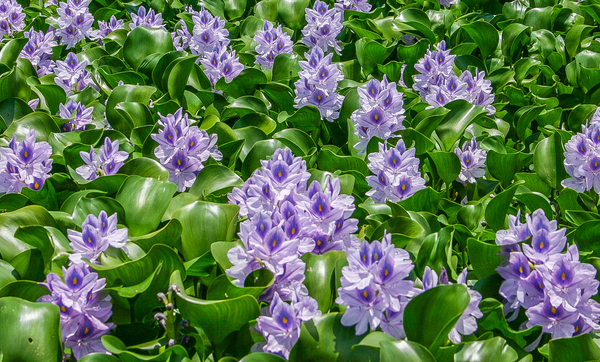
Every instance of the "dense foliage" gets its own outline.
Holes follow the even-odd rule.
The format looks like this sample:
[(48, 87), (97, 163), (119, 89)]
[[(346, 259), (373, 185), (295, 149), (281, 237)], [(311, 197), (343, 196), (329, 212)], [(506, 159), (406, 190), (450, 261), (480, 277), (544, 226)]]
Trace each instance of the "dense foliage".
[(600, 2), (545, 0), (369, 0), (208, 0), (204, 1), (0, 0), (0, 361), (222, 361), (600, 361), (598, 273), (600, 266), (600, 37)]

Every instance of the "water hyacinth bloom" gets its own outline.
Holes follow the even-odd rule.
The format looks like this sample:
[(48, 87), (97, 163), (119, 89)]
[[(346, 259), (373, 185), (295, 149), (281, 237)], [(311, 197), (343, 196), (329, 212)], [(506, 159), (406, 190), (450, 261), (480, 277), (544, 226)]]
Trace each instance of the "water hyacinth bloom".
[(596, 111), (589, 125), (582, 127), (582, 131), (573, 136), (565, 145), (566, 152), (564, 154), (565, 158), (564, 162), (565, 168), (570, 177), (562, 181), (562, 186), (574, 189), (579, 192), (582, 192), (594, 189), (595, 193), (600, 193), (600, 121), (599, 112)]
[(324, 52), (328, 52), (330, 48), (336, 51), (339, 55), (342, 49), (341, 42), (336, 39), (343, 27), (342, 22), (342, 13), (335, 8), (329, 9), (327, 3), (317, 0), (312, 9), (306, 8), (306, 12), (305, 16), (307, 24), (302, 30), (303, 37), (302, 42), (310, 48), (319, 48)]
[(113, 14), (107, 23), (107, 21), (99, 21), (98, 23), (99, 29), (99, 33), (98, 35), (100, 39), (103, 39), (116, 30), (123, 29), (124, 29), (124, 21), (122, 20), (118, 20)]
[(228, 46), (230, 42), (228, 38), (229, 32), (225, 27), (226, 21), (217, 16), (214, 16), (207, 10), (202, 7), (200, 11), (196, 11), (190, 5), (185, 9), (192, 14), (192, 19), (194, 26), (191, 33), (184, 20), (179, 20), (180, 28), (172, 33), (173, 42), (177, 50), (184, 50), (189, 47), (190, 52), (195, 55), (201, 55), (197, 62), (205, 57), (205, 52), (211, 52)]
[(450, 49), (447, 49), (445, 41), (442, 41), (436, 45), (435, 51), (428, 49), (427, 53), (418, 62), (414, 68), (419, 72), (413, 76), (414, 80), (413, 88), (419, 92), (423, 101), (429, 104), (428, 108), (441, 107), (455, 100), (462, 99), (467, 101), (473, 104), (482, 106), (488, 111), (488, 115), (493, 115), (496, 110), (492, 104), (495, 98), (490, 80), (485, 79), (485, 72), (476, 70), (475, 78), (470, 71), (466, 70), (459, 76), (454, 73), (453, 67), (456, 55), (450, 55)]
[(55, 304), (60, 308), (61, 336), (66, 348), (70, 348), (75, 358), (79, 359), (88, 354), (94, 352), (107, 353), (101, 342), (101, 337), (107, 334), (115, 325), (107, 322), (112, 314), (111, 298), (108, 291), (104, 289), (106, 285), (106, 279), (98, 277), (97, 273), (91, 271), (85, 263), (70, 264), (68, 269), (62, 268), (64, 279), (54, 273), (47, 274), (46, 283), (39, 283), (49, 289), (52, 294), (43, 296), (37, 301)]
[(54, 79), (55, 83), (65, 90), (68, 96), (76, 92), (80, 92), (89, 86), (99, 91), (98, 86), (93, 81), (90, 73), (85, 69), (88, 64), (87, 60), (79, 61), (76, 54), (71, 52), (66, 57), (64, 61), (60, 60), (56, 60), (56, 66), (53, 70), (56, 75)]
[(352, 114), (351, 119), (354, 123), (355, 127), (355, 134), (359, 137), (359, 141), (354, 147), (358, 149), (363, 153), (366, 149), (369, 142), (373, 137), (377, 137), (385, 141), (393, 137), (397, 137), (394, 133), (405, 128), (402, 123), (405, 118), (403, 104), (403, 94), (398, 92), (397, 87), (395, 82), (388, 82), (387, 78), (384, 74), (382, 82), (376, 79), (370, 80), (366, 86), (357, 88), (361, 107)]
[(13, 36), (13, 34), (22, 31), (25, 27), (25, 14), (21, 5), (14, 0), (4, 0), (0, 2), (0, 38), (4, 35)]
[(7, 193), (11, 193), (20, 192), (22, 188), (26, 186), (33, 190), (40, 190), (43, 186), (46, 179), (51, 176), (50, 174), (53, 160), (49, 158), (52, 154), (52, 147), (46, 142), (36, 142), (35, 130), (31, 129), (24, 140), (18, 142), (14, 134), (8, 146), (0, 148), (0, 192)]
[(290, 304), (283, 301), (278, 294), (275, 294), (267, 314), (257, 318), (257, 330), (262, 333), (267, 343), (262, 346), (263, 351), (279, 355), (287, 360), (293, 347), (299, 338), (302, 321), (308, 321), (317, 316), (321, 315), (316, 301), (312, 298), (308, 297), (298, 301), (294, 301)]
[(92, 114), (94, 107), (89, 107), (87, 108), (79, 102), (75, 102), (74, 100), (71, 100), (66, 103), (66, 105), (62, 104), (59, 105), (59, 116), (67, 122), (60, 126), (62, 132), (67, 132), (75, 130), (85, 130), (85, 125), (93, 123)]
[(455, 152), (461, 163), (461, 171), (457, 179), (461, 183), (464, 185), (468, 183), (475, 183), (477, 179), (483, 177), (485, 174), (485, 163), (487, 155), (486, 151), (480, 148), (478, 143), (474, 137), (473, 137), (470, 142), (464, 142), (462, 149), (456, 146)]
[(239, 61), (239, 57), (236, 57), (236, 51), (231, 49), (228, 52), (225, 46), (219, 48), (215, 48), (214, 51), (207, 51), (203, 54), (206, 55), (199, 61), (204, 67), (206, 76), (209, 80), (214, 91), (214, 86), (218, 81), (220, 79), (224, 77), (227, 82), (231, 82), (236, 77), (244, 70), (244, 66)]
[(66, 45), (68, 49), (73, 47), (82, 40), (86, 38), (95, 40), (98, 36), (97, 31), (92, 29), (94, 18), (88, 7), (91, 0), (69, 0), (66, 2), (60, 2), (57, 11), (59, 18), (57, 22), (59, 26), (55, 33), (58, 40), (61, 45)]
[(360, 12), (367, 12), (371, 11), (372, 6), (368, 2), (367, 0), (336, 0), (335, 7), (343, 12), (343, 10), (350, 10)]
[(366, 177), (367, 182), (372, 189), (365, 193), (377, 203), (383, 203), (387, 200), (394, 202), (403, 200), (411, 196), (416, 192), (425, 188), (425, 181), (422, 177), (419, 168), (420, 160), (414, 156), (416, 151), (414, 148), (407, 150), (403, 140), (401, 138), (394, 148), (386, 149), (386, 145), (379, 143), (379, 152), (369, 154), (368, 158), (369, 162), (368, 167), (375, 176), (371, 175)]
[(342, 268), (341, 286), (338, 290), (337, 304), (348, 306), (341, 320), (342, 325), (347, 326), (355, 325), (357, 336), (366, 333), (370, 325), (371, 330), (375, 330), (381, 325), (385, 332), (390, 334), (398, 339), (405, 337), (402, 322), (402, 313), (410, 297), (414, 295), (413, 282), (406, 279), (414, 267), (409, 255), (405, 250), (395, 247), (391, 242), (391, 234), (385, 234), (381, 242), (376, 240), (371, 243), (365, 241), (361, 244), (359, 249), (348, 249), (346, 253), (349, 265)]
[(24, 58), (29, 60), (36, 69), (39, 77), (52, 73), (55, 64), (52, 58), (53, 50), (51, 49), (59, 44), (55, 40), (55, 35), (52, 28), (49, 28), (47, 32), (30, 30), (24, 33), (24, 36), (29, 39), (28, 41), (19, 55), (19, 58)]
[(137, 14), (132, 12), (130, 15), (132, 21), (129, 25), (130, 30), (140, 26), (151, 28), (161, 28), (167, 30), (163, 24), (162, 14), (160, 13), (156, 14), (153, 8), (147, 11), (143, 5), (138, 8)]
[(600, 329), (598, 322), (600, 315), (600, 304), (590, 298), (598, 293), (599, 282), (595, 279), (596, 270), (592, 265), (580, 262), (578, 245), (570, 245), (564, 253), (567, 241), (566, 229), (558, 229), (557, 222), (548, 220), (543, 211), (539, 209), (532, 214), (526, 216), (526, 223), (521, 224), (518, 220), (511, 220), (511, 229), (497, 237), (496, 243), (504, 246), (516, 241), (506, 259), (497, 270), (504, 279), (499, 292), (505, 298), (504, 311), (509, 321), (516, 319), (521, 307), (526, 309), (527, 320), (526, 328), (538, 325), (542, 326), (543, 332), (551, 334), (552, 338), (570, 337)]
[(253, 39), (257, 44), (255, 50), (258, 54), (255, 63), (260, 65), (263, 69), (272, 69), (275, 57), (280, 54), (285, 53), (293, 55), (293, 43), (290, 35), (283, 31), (280, 23), (275, 29), (272, 22), (265, 20), (262, 30), (258, 30)]
[(457, 0), (439, 0), (440, 5), (441, 5), (447, 8), (448, 8), (452, 7), (450, 6), (457, 3)]
[(183, 192), (194, 183), (197, 173), (204, 167), (203, 163), (211, 157), (218, 161), (222, 159), (222, 155), (216, 146), (217, 138), (217, 134), (209, 135), (205, 130), (201, 130), (196, 126), (189, 126), (188, 114), (183, 114), (183, 108), (179, 108), (174, 114), (170, 114), (166, 116), (159, 115), (161, 119), (157, 123), (162, 127), (157, 134), (151, 134), (151, 137), (160, 145), (155, 148), (154, 153), (159, 160), (170, 172), (170, 176), (169, 181), (173, 182), (178, 185), (179, 192)]
[(319, 109), (321, 117), (333, 122), (339, 115), (339, 110), (343, 104), (344, 97), (336, 92), (338, 83), (344, 79), (343, 75), (336, 65), (332, 63), (333, 54), (328, 54), (326, 57), (320, 47), (314, 47), (310, 53), (305, 53), (306, 61), (300, 61), (299, 64), (303, 70), (298, 73), (300, 79), (295, 82), (295, 108), (300, 108), (305, 105), (313, 105)]
[(82, 224), (81, 228), (81, 232), (69, 229), (67, 231), (68, 237), (71, 242), (70, 245), (74, 252), (69, 258), (74, 263), (83, 263), (82, 257), (93, 263), (98, 263), (98, 259), (101, 253), (107, 250), (109, 246), (118, 249), (123, 249), (127, 241), (128, 235), (128, 228), (117, 229), (117, 212), (109, 217), (104, 210), (99, 213), (98, 217), (92, 214), (88, 215)]
[(119, 140), (112, 141), (106, 136), (104, 143), (100, 148), (98, 154), (96, 154), (92, 146), (90, 146), (90, 152), (80, 151), (80, 156), (85, 163), (86, 164), (79, 167), (74, 170), (83, 178), (87, 180), (94, 180), (100, 176), (116, 174), (123, 165), (129, 154), (124, 151), (119, 151)]
[[(453, 343), (458, 344), (462, 342), (462, 336), (473, 334), (477, 329), (477, 319), (483, 317), (483, 313), (480, 311), (479, 307), (482, 297), (480, 293), (469, 288), (468, 291), (470, 296), (470, 300), (469, 304), (449, 334), (448, 337)], [(437, 273), (428, 266), (426, 265), (423, 278), (423, 291), (431, 289), (435, 287), (439, 284), (451, 284), (448, 279), (445, 269), (442, 268), (439, 279)], [(457, 279), (458, 284), (466, 284), (468, 270), (465, 267)]]

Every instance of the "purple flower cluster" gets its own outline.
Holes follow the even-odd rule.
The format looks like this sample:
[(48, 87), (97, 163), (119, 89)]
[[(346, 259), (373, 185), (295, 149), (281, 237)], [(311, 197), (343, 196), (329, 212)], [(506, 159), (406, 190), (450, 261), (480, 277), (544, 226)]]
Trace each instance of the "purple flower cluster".
[(562, 181), (562, 186), (574, 189), (579, 192), (590, 190), (593, 188), (596, 193), (600, 193), (600, 124), (599, 113), (597, 110), (589, 126), (582, 126), (583, 130), (572, 137), (565, 145), (566, 152), (564, 154), (565, 158), (564, 163), (566, 171), (571, 177)]
[(183, 192), (193, 184), (199, 171), (204, 167), (203, 163), (208, 160), (211, 156), (218, 161), (222, 159), (222, 155), (216, 146), (217, 138), (216, 134), (209, 135), (205, 130), (201, 130), (196, 126), (189, 126), (188, 114), (183, 114), (183, 108), (179, 108), (174, 114), (169, 114), (166, 116), (159, 115), (161, 119), (157, 122), (162, 127), (157, 134), (150, 135), (159, 145), (154, 149), (154, 154), (160, 161), (170, 172), (170, 176), (169, 180), (177, 185), (179, 192)]
[(448, 8), (452, 7), (450, 6), (457, 3), (457, 0), (439, 0), (440, 5), (441, 5), (447, 8)]
[(325, 56), (323, 50), (318, 47), (314, 47), (310, 52), (305, 54), (307, 61), (300, 61), (299, 64), (303, 70), (298, 73), (300, 79), (295, 82), (295, 103), (294, 107), (299, 108), (305, 105), (313, 105), (319, 109), (322, 118), (332, 122), (338, 118), (340, 109), (343, 103), (344, 97), (336, 92), (338, 83), (344, 79), (343, 75), (336, 65), (332, 63), (333, 54), (329, 54)]
[(33, 30), (24, 33), (24, 36), (29, 39), (28, 41), (19, 55), (20, 58), (28, 59), (36, 69), (39, 77), (52, 73), (55, 64), (52, 58), (53, 51), (52, 48), (58, 45), (55, 40), (55, 35), (52, 28), (50, 28), (46, 34), (42, 31), (37, 32)]
[(88, 64), (87, 60), (79, 61), (76, 54), (71, 52), (66, 57), (64, 61), (58, 60), (56, 62), (56, 66), (53, 70), (56, 75), (54, 79), (55, 83), (65, 90), (68, 96), (76, 92), (79, 92), (89, 86), (97, 90), (99, 90), (97, 86), (93, 81), (90, 73), (84, 69)]
[(539, 325), (543, 327), (543, 332), (551, 334), (552, 338), (570, 337), (600, 329), (598, 322), (600, 315), (600, 304), (590, 298), (598, 293), (599, 282), (595, 279), (596, 270), (592, 265), (580, 262), (578, 246), (571, 244), (563, 254), (567, 241), (566, 229), (558, 229), (557, 220), (549, 221), (541, 208), (526, 216), (526, 223), (520, 223), (520, 213), (516, 216), (509, 215), (509, 229), (497, 231), (495, 243), (502, 246), (501, 256), (505, 259), (497, 271), (505, 279), (500, 288), (500, 294), (505, 298), (504, 307), (505, 314), (510, 315), (508, 320), (514, 320), (518, 315), (521, 307), (525, 308), (528, 319), (526, 327)]
[(66, 105), (62, 104), (59, 105), (59, 114), (60, 118), (66, 121), (65, 123), (60, 126), (62, 132), (68, 132), (76, 130), (82, 131), (85, 130), (85, 126), (92, 123), (92, 113), (95, 107), (89, 107), (87, 108), (79, 102), (75, 102), (74, 100), (71, 100), (66, 103)]
[(447, 50), (445, 41), (442, 41), (436, 45), (436, 50), (432, 51), (429, 49), (423, 58), (421, 58), (414, 68), (420, 73), (415, 75), (413, 88), (419, 92), (423, 101), (429, 104), (428, 108), (441, 107), (452, 101), (459, 99), (463, 99), (473, 104), (482, 106), (488, 111), (488, 115), (494, 114), (496, 110), (492, 104), (495, 98), (491, 84), (491, 81), (485, 79), (485, 71), (476, 71), (476, 77), (469, 71), (464, 71), (460, 77), (454, 74), (453, 66), (456, 55), (450, 55), (450, 49)]
[(58, 40), (61, 45), (66, 45), (68, 49), (74, 47), (77, 43), (86, 38), (93, 39), (97, 38), (97, 31), (92, 29), (94, 18), (89, 9), (90, 0), (67, 0), (67, 2), (60, 2), (56, 12), (59, 14), (58, 24), (60, 28), (56, 30), (56, 35)]
[(117, 140), (111, 142), (110, 138), (106, 137), (104, 143), (100, 148), (98, 154), (95, 153), (94, 148), (90, 146), (90, 153), (80, 151), (80, 155), (85, 164), (79, 167), (75, 170), (80, 176), (87, 180), (93, 180), (100, 176), (107, 175), (115, 175), (123, 165), (129, 154), (124, 151), (119, 151), (119, 141)]
[(236, 51), (234, 50), (227, 51), (227, 48), (224, 46), (220, 48), (215, 48), (214, 51), (208, 51), (204, 53), (204, 57), (199, 61), (205, 67), (205, 73), (209, 80), (214, 90), (214, 86), (218, 80), (224, 77), (228, 83), (230, 82), (244, 70), (244, 66), (239, 61), (239, 57), (236, 57)]
[[(448, 337), (453, 343), (458, 344), (462, 342), (462, 336), (473, 334), (477, 329), (477, 319), (483, 317), (483, 314), (479, 308), (479, 304), (482, 299), (482, 295), (478, 292), (469, 288), (470, 302), (469, 304), (449, 334)], [(425, 291), (433, 288), (440, 284), (450, 284), (445, 268), (442, 268), (439, 277), (436, 272), (427, 266), (426, 267), (423, 275), (422, 286), (422, 290)], [(466, 284), (468, 271), (466, 268), (458, 275), (457, 282), (459, 284)]]
[(104, 289), (106, 285), (106, 280), (99, 277), (97, 273), (90, 271), (89, 267), (83, 263), (69, 265), (67, 269), (63, 268), (64, 281), (59, 275), (53, 273), (47, 274), (46, 283), (40, 283), (49, 289), (52, 294), (41, 297), (37, 302), (47, 302), (58, 306), (60, 310), (61, 330), (62, 339), (66, 348), (70, 348), (75, 358), (79, 359), (88, 354), (95, 352), (107, 353), (101, 342), (101, 337), (106, 334), (115, 326), (111, 323), (106, 323), (112, 314), (111, 298), (108, 291)]
[(415, 294), (413, 281), (406, 279), (414, 267), (407, 251), (395, 247), (391, 242), (391, 234), (386, 234), (381, 241), (376, 240), (370, 243), (364, 240), (359, 249), (348, 249), (346, 252), (349, 265), (342, 268), (341, 286), (338, 290), (338, 297), (335, 303), (348, 306), (340, 322), (345, 326), (356, 325), (356, 334), (361, 335), (367, 332), (369, 325), (372, 331), (380, 326), (383, 331), (398, 339), (405, 337), (403, 326), (403, 312), (410, 298)]
[(98, 259), (103, 252), (107, 250), (109, 246), (118, 249), (124, 249), (128, 236), (128, 228), (117, 229), (117, 212), (109, 217), (103, 209), (96, 218), (92, 213), (88, 215), (81, 226), (82, 232), (69, 229), (67, 231), (68, 237), (70, 241), (70, 245), (74, 252), (69, 258), (71, 262), (77, 264), (85, 262), (81, 258), (87, 259), (92, 263), (100, 264)]
[(46, 142), (36, 142), (35, 130), (31, 129), (25, 139), (19, 142), (14, 134), (8, 146), (0, 148), (0, 192), (11, 193), (20, 192), (21, 189), (26, 186), (33, 190), (40, 190), (43, 186), (46, 179), (51, 176), (50, 173), (53, 161), (50, 157), (52, 154), (52, 147)]
[(357, 88), (361, 107), (352, 114), (351, 119), (354, 123), (355, 127), (355, 134), (359, 137), (359, 141), (354, 147), (360, 150), (361, 153), (365, 152), (369, 142), (373, 137), (377, 137), (385, 141), (392, 137), (396, 137), (395, 132), (404, 129), (402, 122), (405, 118), (403, 104), (403, 94), (398, 92), (397, 87), (395, 82), (388, 82), (387, 78), (384, 74), (382, 82), (376, 79), (370, 80), (366, 86)]
[[(225, 48), (229, 45), (230, 41), (228, 38), (229, 32), (225, 27), (225, 20), (217, 16), (213, 16), (210, 12), (202, 7), (200, 11), (194, 11), (191, 7), (187, 9), (192, 15), (192, 19), (194, 23), (194, 27), (188, 41), (190, 50), (193, 54), (202, 56), (205, 52), (213, 52), (217, 49)], [(182, 28), (186, 25), (182, 24)]]
[(318, 304), (313, 298), (307, 297), (300, 299), (292, 300), (291, 304), (284, 302), (276, 292), (269, 309), (263, 308), (263, 315), (259, 316), (256, 321), (257, 323), (256, 327), (265, 337), (266, 343), (259, 343), (253, 350), (260, 348), (266, 352), (279, 355), (287, 360), (293, 347), (299, 338), (302, 322), (309, 321), (316, 316), (320, 316), (322, 312), (318, 310)]
[(258, 30), (253, 39), (257, 44), (255, 49), (258, 54), (255, 63), (260, 65), (263, 69), (272, 69), (274, 61), (276, 56), (283, 53), (293, 54), (293, 43), (290, 35), (283, 31), (280, 23), (275, 29), (272, 22), (265, 20), (262, 30)]
[(477, 179), (483, 177), (485, 174), (485, 164), (487, 155), (486, 151), (480, 148), (479, 144), (474, 137), (469, 141), (464, 143), (462, 149), (460, 147), (456, 147), (455, 152), (461, 163), (461, 171), (457, 179), (461, 183), (464, 185), (468, 183), (475, 183)]
[(144, 6), (139, 6), (137, 13), (130, 13), (131, 21), (129, 25), (130, 30), (140, 26), (151, 28), (161, 28), (167, 30), (163, 24), (162, 14), (160, 13), (156, 14), (153, 8), (147, 11)]
[(123, 29), (124, 29), (124, 21), (122, 20), (118, 20), (113, 14), (107, 23), (107, 21), (98, 21), (99, 31), (98, 38), (103, 39), (116, 30)]
[(336, 0), (335, 7), (342, 11), (346, 10), (350, 10), (360, 12), (367, 12), (371, 11), (372, 6), (368, 2), (368, 0)]
[(14, 33), (22, 31), (25, 27), (25, 23), (24, 20), (26, 16), (21, 5), (14, 0), (2, 0), (0, 3), (0, 38), (6, 34), (12, 37)]
[(397, 202), (405, 199), (411, 196), (416, 192), (425, 188), (425, 180), (421, 175), (419, 170), (420, 160), (415, 157), (416, 150), (413, 148), (407, 150), (403, 140), (399, 139), (395, 147), (388, 149), (385, 144), (379, 142), (379, 152), (368, 154), (369, 163), (368, 167), (375, 176), (371, 175), (366, 177), (367, 182), (372, 189), (365, 194), (370, 197), (377, 203), (385, 203), (386, 199), (392, 202)]
[(328, 4), (320, 0), (316, 0), (312, 9), (306, 8), (305, 18), (308, 24), (302, 30), (303, 37), (302, 42), (311, 48), (319, 48), (324, 52), (328, 52), (330, 48), (335, 50), (339, 55), (342, 49), (341, 42), (336, 38), (343, 28), (342, 21), (342, 13), (336, 8), (329, 9)]

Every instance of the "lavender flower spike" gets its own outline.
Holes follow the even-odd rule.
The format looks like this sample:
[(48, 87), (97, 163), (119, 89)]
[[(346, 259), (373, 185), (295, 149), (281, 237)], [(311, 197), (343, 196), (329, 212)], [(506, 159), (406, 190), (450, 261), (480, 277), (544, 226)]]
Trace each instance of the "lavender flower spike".
[(253, 39), (258, 43), (255, 49), (258, 54), (256, 60), (256, 64), (260, 64), (263, 69), (272, 69), (275, 57), (280, 54), (285, 53), (293, 55), (293, 43), (291, 40), (291, 36), (283, 31), (281, 25), (278, 25), (276, 29), (271, 22), (267, 20), (265, 20), (262, 30), (258, 30)]
[(90, 153), (86, 152), (80, 151), (80, 155), (85, 164), (79, 167), (75, 170), (80, 176), (87, 180), (92, 180), (104, 175), (115, 175), (123, 165), (129, 154), (124, 151), (119, 151), (119, 140), (111, 141), (107, 136), (103, 145), (100, 148), (98, 156), (92, 147), (90, 147)]
[(100, 254), (107, 250), (109, 246), (120, 249), (124, 248), (128, 237), (128, 230), (125, 228), (121, 229), (117, 229), (117, 212), (109, 217), (105, 211), (101, 211), (97, 217), (92, 214), (88, 215), (82, 224), (82, 232), (78, 232), (70, 229), (67, 230), (68, 237), (71, 242), (70, 245), (75, 252), (69, 258), (74, 263), (83, 263), (82, 258), (86, 258), (93, 263), (98, 263), (98, 258)]
[(59, 107), (59, 115), (63, 120), (67, 121), (65, 124), (61, 125), (61, 130), (64, 132), (75, 130), (85, 130), (85, 126), (93, 122), (92, 113), (95, 107), (86, 107), (80, 103), (73, 100), (69, 100), (66, 105), (60, 104)]
[(306, 8), (306, 17), (307, 24), (302, 31), (304, 36), (302, 42), (311, 48), (317, 47), (321, 49), (325, 52), (328, 52), (330, 48), (334, 49), (339, 55), (342, 49), (341, 42), (336, 39), (343, 27), (342, 22), (342, 14), (336, 8), (330, 9), (324, 1), (316, 0), (312, 9)]
[(485, 174), (485, 163), (487, 154), (486, 151), (480, 148), (478, 143), (475, 138), (472, 138), (470, 142), (465, 142), (461, 150), (458, 146), (455, 150), (455, 152), (461, 162), (461, 171), (457, 179), (461, 184), (475, 183), (477, 179), (483, 177)]
[(163, 24), (162, 14), (160, 13), (156, 14), (153, 8), (147, 11), (144, 6), (139, 6), (137, 13), (130, 13), (131, 19), (132, 21), (129, 25), (130, 31), (137, 27), (142, 26), (150, 28), (161, 28), (167, 30)]

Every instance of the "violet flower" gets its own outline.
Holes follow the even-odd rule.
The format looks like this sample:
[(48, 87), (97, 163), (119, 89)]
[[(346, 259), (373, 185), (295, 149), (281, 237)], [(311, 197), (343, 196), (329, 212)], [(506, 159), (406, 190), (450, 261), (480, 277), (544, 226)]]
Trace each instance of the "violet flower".
[(216, 146), (217, 138), (217, 134), (209, 135), (205, 130), (201, 130), (196, 126), (189, 126), (188, 114), (183, 114), (183, 108), (179, 108), (174, 114), (170, 114), (166, 116), (159, 115), (161, 119), (157, 123), (162, 127), (157, 134), (151, 134), (151, 136), (159, 145), (155, 148), (154, 153), (159, 160), (170, 172), (170, 176), (169, 181), (173, 182), (178, 185), (179, 192), (183, 192), (194, 183), (197, 173), (204, 167), (203, 163), (211, 157), (218, 161), (222, 159), (222, 155)]
[(51, 176), (50, 173), (53, 161), (50, 157), (52, 154), (52, 147), (46, 142), (36, 142), (35, 130), (31, 129), (24, 140), (19, 142), (14, 134), (8, 146), (0, 148), (0, 192), (9, 193), (20, 192), (22, 188), (26, 186), (33, 190), (40, 190), (43, 186), (46, 179)]
[(85, 130), (85, 125), (93, 123), (92, 114), (94, 107), (89, 107), (87, 108), (79, 102), (75, 102), (74, 100), (69, 100), (66, 105), (60, 104), (59, 107), (59, 116), (67, 122), (60, 126), (62, 132), (67, 132), (75, 130)]
[(411, 196), (418, 191), (425, 188), (425, 181), (421, 176), (419, 169), (420, 160), (415, 157), (415, 149), (406, 149), (404, 142), (401, 138), (394, 148), (386, 149), (386, 145), (379, 143), (379, 152), (369, 154), (368, 158), (369, 162), (368, 167), (375, 176), (367, 176), (366, 179), (369, 185), (372, 189), (365, 194), (370, 197), (377, 203), (385, 203), (386, 200), (397, 202), (405, 199)]
[(199, 58), (201, 63), (205, 69), (205, 73), (209, 80), (213, 89), (218, 80), (224, 77), (227, 82), (231, 82), (236, 77), (244, 70), (244, 66), (239, 61), (239, 57), (236, 57), (236, 51), (231, 49), (228, 52), (225, 46), (220, 48), (216, 48), (212, 51), (206, 51), (203, 58)]
[(600, 120), (597, 110), (588, 126), (582, 126), (583, 130), (572, 137), (565, 145), (566, 152), (564, 154), (565, 158), (564, 163), (566, 171), (571, 177), (562, 181), (562, 186), (574, 189), (579, 192), (583, 192), (593, 189), (596, 193), (600, 193)]
[(258, 30), (253, 39), (257, 44), (255, 50), (258, 54), (255, 63), (260, 65), (263, 69), (272, 69), (275, 57), (280, 54), (285, 53), (293, 55), (293, 43), (290, 35), (283, 31), (280, 23), (275, 29), (272, 22), (265, 20), (262, 30)]
[(52, 294), (43, 296), (37, 301), (51, 303), (59, 306), (61, 323), (61, 336), (66, 348), (70, 348), (75, 358), (79, 359), (88, 354), (94, 352), (107, 353), (101, 342), (101, 337), (115, 327), (112, 323), (106, 323), (112, 314), (109, 291), (104, 290), (106, 283), (105, 279), (100, 279), (97, 273), (91, 271), (86, 264), (80, 264), (71, 264), (68, 269), (63, 268), (64, 281), (59, 275), (52, 273), (48, 274), (46, 283), (39, 283), (49, 289)]
[(55, 66), (52, 56), (53, 52), (52, 48), (59, 44), (54, 40), (55, 36), (53, 32), (53, 28), (49, 28), (46, 34), (42, 31), (37, 32), (33, 30), (27, 31), (23, 35), (30, 40), (28, 41), (19, 55), (19, 58), (24, 58), (29, 60), (36, 69), (39, 77), (52, 73)]
[(71, 242), (70, 245), (74, 252), (69, 258), (74, 263), (83, 263), (82, 258), (87, 258), (90, 262), (99, 264), (98, 259), (101, 253), (107, 250), (109, 246), (118, 249), (123, 249), (127, 241), (128, 235), (128, 228), (117, 229), (117, 212), (109, 217), (104, 210), (99, 213), (98, 217), (92, 214), (88, 215), (81, 226), (82, 232), (69, 229), (67, 231), (68, 237)]
[(86, 152), (80, 151), (80, 155), (85, 164), (79, 167), (75, 170), (81, 177), (87, 180), (93, 180), (100, 176), (107, 175), (115, 175), (123, 165), (129, 154), (124, 151), (119, 151), (119, 140), (112, 141), (107, 137), (106, 137), (103, 145), (100, 147), (99, 154), (96, 154), (92, 146), (90, 146), (90, 153)]
[(342, 47), (340, 41), (336, 39), (343, 28), (342, 21), (342, 13), (335, 8), (329, 9), (327, 3), (317, 0), (312, 9), (306, 7), (305, 16), (307, 24), (302, 31), (303, 37), (302, 42), (312, 49), (316, 47), (320, 48), (324, 52), (328, 52), (330, 48), (336, 51), (336, 53), (341, 54)]
[(331, 122), (338, 118), (340, 109), (343, 103), (344, 97), (336, 92), (338, 83), (344, 79), (343, 75), (336, 65), (332, 63), (332, 54), (325, 55), (321, 48), (315, 46), (310, 53), (305, 53), (306, 61), (300, 61), (299, 64), (303, 70), (298, 73), (300, 79), (295, 82), (295, 108), (299, 108), (308, 104), (316, 106), (319, 110), (322, 118), (324, 118)]
[(124, 21), (119, 19), (119, 21), (113, 14), (107, 23), (107, 21), (99, 21), (98, 23), (99, 29), (99, 33), (98, 35), (100, 39), (103, 39), (116, 30), (123, 29), (124, 29)]
[(86, 38), (95, 39), (98, 37), (97, 31), (92, 29), (94, 18), (88, 7), (91, 0), (67, 0), (67, 2), (60, 2), (57, 11), (59, 18), (57, 22), (60, 28), (55, 31), (57, 39), (61, 45), (66, 45), (68, 50), (73, 47), (82, 40)]
[(343, 12), (345, 10), (350, 10), (360, 12), (370, 12), (372, 7), (368, 2), (368, 0), (336, 0), (335, 7)]
[(24, 20), (26, 16), (21, 5), (14, 0), (4, 0), (0, 2), (0, 38), (5, 34), (12, 37), (14, 33), (20, 32), (25, 28), (25, 24)]
[(398, 92), (396, 84), (393, 82), (389, 83), (385, 74), (381, 82), (375, 79), (370, 80), (364, 87), (357, 88), (360, 99), (361, 108), (357, 110), (352, 114), (351, 119), (354, 123), (355, 127), (355, 134), (359, 137), (359, 141), (354, 147), (360, 150), (361, 153), (365, 152), (369, 142), (373, 137), (377, 137), (385, 141), (396, 136), (396, 132), (405, 128), (402, 122), (405, 118), (403, 104), (403, 94)]
[(487, 155), (486, 151), (480, 148), (478, 143), (474, 137), (473, 137), (470, 142), (464, 142), (462, 149), (456, 146), (455, 152), (461, 163), (461, 171), (456, 180), (464, 185), (468, 183), (475, 183), (477, 179), (482, 177), (486, 174), (484, 169)]
[(87, 60), (79, 61), (75, 53), (70, 52), (66, 57), (64, 61), (58, 60), (56, 62), (56, 66), (53, 70), (56, 75), (54, 82), (66, 91), (67, 95), (71, 95), (84, 89), (89, 86), (97, 90), (99, 90), (97, 85), (93, 81), (90, 73), (84, 69), (88, 66)]
[(161, 28), (167, 30), (163, 24), (162, 13), (155, 13), (154, 9), (146, 10), (145, 6), (139, 6), (137, 13), (130, 13), (131, 21), (129, 25), (130, 30), (140, 26), (151, 28)]

